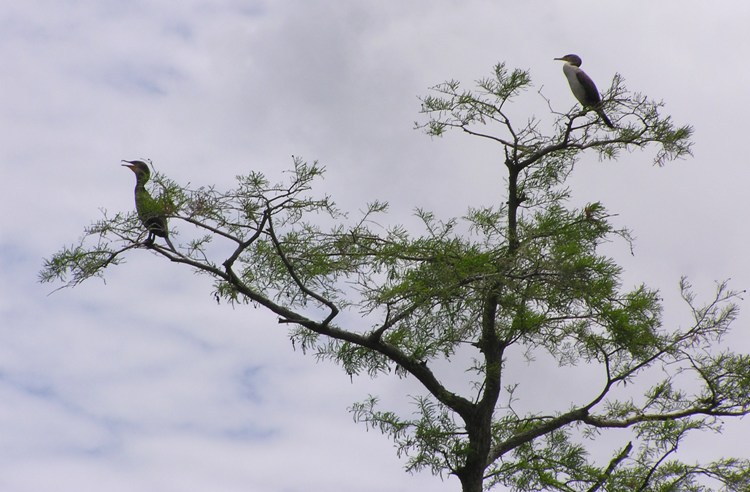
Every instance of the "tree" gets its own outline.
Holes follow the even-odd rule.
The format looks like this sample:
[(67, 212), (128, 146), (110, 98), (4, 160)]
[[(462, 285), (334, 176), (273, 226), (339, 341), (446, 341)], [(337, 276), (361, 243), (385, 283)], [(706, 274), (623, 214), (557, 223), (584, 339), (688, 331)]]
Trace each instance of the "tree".
[[(380, 408), (377, 396), (353, 405), (354, 418), (391, 436), (409, 471), (456, 474), (466, 492), (502, 485), (513, 490), (585, 491), (750, 489), (750, 461), (726, 457), (707, 464), (680, 462), (676, 447), (693, 431), (720, 431), (723, 419), (750, 413), (750, 357), (717, 347), (737, 316), (737, 293), (721, 282), (707, 304), (697, 302), (686, 278), (679, 286), (695, 322), (686, 328), (662, 327), (659, 294), (645, 285), (623, 290), (618, 264), (598, 251), (604, 240), (629, 240), (628, 230), (615, 230), (603, 205), (597, 201), (579, 209), (571, 208), (566, 180), (581, 154), (594, 151), (600, 159), (616, 159), (620, 151), (654, 146), (656, 165), (690, 155), (692, 129), (659, 114), (664, 105), (627, 91), (619, 75), (604, 95), (604, 107), (618, 128), (612, 132), (602, 127), (592, 112), (554, 112), (554, 128), (547, 136), (535, 117), (517, 126), (507, 114), (514, 101), (531, 87), (529, 72), (499, 66), (473, 90), (463, 90), (456, 80), (440, 84), (422, 101), (426, 122), (416, 125), (435, 137), (454, 129), (495, 142), (503, 152), (506, 174), (504, 203), (468, 211), (464, 217), (440, 220), (428, 211), (416, 210), (425, 230), (416, 236), (401, 226), (380, 227), (387, 204), (375, 201), (353, 220), (337, 209), (330, 197), (314, 195), (312, 186), (324, 169), (295, 157), (288, 182), (274, 184), (257, 172), (238, 178), (237, 188), (224, 192), (211, 188), (187, 189), (157, 174), (155, 181), (177, 209), (171, 215), (174, 248), (155, 243), (147, 247), (152, 253), (213, 277), (215, 299), (262, 306), (276, 314), (296, 347), (337, 363), (350, 375), (393, 374), (418, 380), (425, 393), (412, 396), (417, 412), (406, 416)], [(41, 281), (63, 281), (67, 287), (102, 274), (132, 249), (143, 247), (144, 231), (133, 212), (104, 217), (87, 229), (80, 243), (66, 247), (45, 261)], [(533, 412), (519, 407), (509, 357), (510, 352), (553, 359), (561, 370), (584, 365), (599, 381), (562, 407)], [(455, 376), (462, 368), (467, 377), (463, 386), (449, 387), (434, 368), (449, 363)], [(586, 444), (605, 438), (611, 453), (603, 457), (587, 452)], [(220, 257), (215, 242), (232, 244), (231, 252)], [(344, 310), (360, 320), (349, 327), (341, 319)], [(199, 231), (192, 239), (179, 242), (178, 232)]]

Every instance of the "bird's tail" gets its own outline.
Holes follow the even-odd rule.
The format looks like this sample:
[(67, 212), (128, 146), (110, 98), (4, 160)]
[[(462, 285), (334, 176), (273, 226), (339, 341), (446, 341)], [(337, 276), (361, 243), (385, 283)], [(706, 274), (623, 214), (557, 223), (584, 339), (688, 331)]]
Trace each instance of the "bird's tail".
[(597, 113), (605, 124), (610, 128), (615, 128), (615, 127), (611, 121), (606, 115), (602, 109), (597, 107), (596, 111)]
[(175, 247), (172, 243), (169, 237), (169, 235), (165, 235), (164, 237), (165, 241), (168, 245), (170, 250), (175, 253), (177, 253), (177, 251)]

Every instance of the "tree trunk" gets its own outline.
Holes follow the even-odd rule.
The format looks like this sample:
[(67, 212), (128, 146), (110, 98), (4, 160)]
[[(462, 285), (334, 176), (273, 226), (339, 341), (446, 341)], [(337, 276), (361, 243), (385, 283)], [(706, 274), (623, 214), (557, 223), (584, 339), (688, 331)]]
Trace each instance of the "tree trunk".
[(469, 469), (464, 468), (458, 476), (462, 486), (462, 492), (482, 492), (483, 488), (483, 469), (480, 467), (473, 467)]

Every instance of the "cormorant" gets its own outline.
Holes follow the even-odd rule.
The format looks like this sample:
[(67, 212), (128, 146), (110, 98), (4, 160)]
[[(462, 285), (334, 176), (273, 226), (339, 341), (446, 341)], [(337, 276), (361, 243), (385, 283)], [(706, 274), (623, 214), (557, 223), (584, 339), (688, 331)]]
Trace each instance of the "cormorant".
[(580, 57), (574, 54), (569, 54), (554, 60), (564, 61), (563, 71), (569, 83), (571, 89), (574, 95), (584, 108), (589, 108), (594, 110), (608, 127), (613, 128), (615, 127), (603, 111), (601, 107), (601, 97), (592, 79), (583, 71), (580, 68), (582, 61)]
[(145, 162), (138, 160), (130, 161), (122, 160), (128, 164), (121, 164), (135, 172), (136, 179), (136, 183), (134, 192), (137, 215), (148, 232), (148, 236), (145, 242), (146, 245), (152, 245), (156, 235), (167, 239), (168, 230), (167, 227), (167, 222), (162, 205), (156, 200), (146, 191), (145, 186), (150, 177), (149, 167)]

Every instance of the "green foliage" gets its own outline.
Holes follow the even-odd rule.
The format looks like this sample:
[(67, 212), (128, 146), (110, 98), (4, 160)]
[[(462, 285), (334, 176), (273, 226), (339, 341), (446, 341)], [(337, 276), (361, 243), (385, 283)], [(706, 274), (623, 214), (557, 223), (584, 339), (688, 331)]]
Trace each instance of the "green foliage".
[[(750, 357), (715, 349), (736, 318), (738, 293), (719, 283), (715, 297), (704, 305), (697, 302), (686, 279), (680, 289), (695, 322), (685, 328), (663, 327), (658, 292), (643, 285), (623, 288), (617, 263), (599, 251), (603, 242), (630, 241), (629, 231), (615, 229), (602, 202), (571, 208), (566, 181), (578, 159), (590, 150), (600, 158), (616, 158), (622, 150), (655, 146), (655, 164), (690, 155), (692, 129), (659, 114), (664, 105), (627, 91), (619, 75), (604, 96), (605, 109), (617, 126), (610, 131), (585, 112), (553, 112), (552, 133), (542, 133), (543, 122), (533, 117), (516, 126), (507, 111), (531, 86), (530, 73), (497, 65), (489, 78), (478, 80), (476, 90), (464, 90), (456, 80), (439, 85), (421, 103), (427, 122), (416, 125), (435, 137), (454, 129), (495, 142), (503, 152), (508, 185), (500, 204), (468, 210), (463, 217), (442, 219), (425, 210), (416, 210), (422, 231), (411, 231), (399, 225), (384, 226), (387, 204), (375, 201), (355, 218), (341, 212), (328, 196), (316, 196), (311, 189), (324, 170), (295, 157), (286, 181), (274, 183), (258, 172), (238, 177), (235, 188), (224, 192), (211, 187), (189, 189), (156, 177), (163, 190), (158, 208), (169, 213), (171, 227), (184, 239), (173, 248), (149, 244), (150, 252), (213, 277), (216, 301), (262, 305), (288, 326), (293, 346), (339, 364), (350, 376), (395, 374), (420, 381), (425, 391), (411, 397), (412, 414), (380, 409), (381, 401), (372, 396), (352, 407), (354, 419), (391, 436), (409, 471), (456, 474), (466, 492), (503, 485), (514, 490), (708, 490), (714, 483), (728, 490), (746, 490), (750, 462), (725, 458), (704, 466), (683, 463), (677, 458), (677, 444), (694, 431), (721, 429), (721, 419), (750, 413)], [(77, 284), (120, 262), (125, 251), (142, 245), (143, 228), (132, 213), (95, 222), (77, 245), (66, 247), (46, 261), (40, 279)], [(518, 404), (517, 396), (529, 381), (513, 372), (514, 354), (555, 361), (559, 371), (596, 370), (599, 379), (561, 407), (537, 411)], [(587, 442), (616, 429), (629, 437), (614, 443), (608, 459), (587, 452)], [(450, 386), (436, 374), (450, 366)]]

